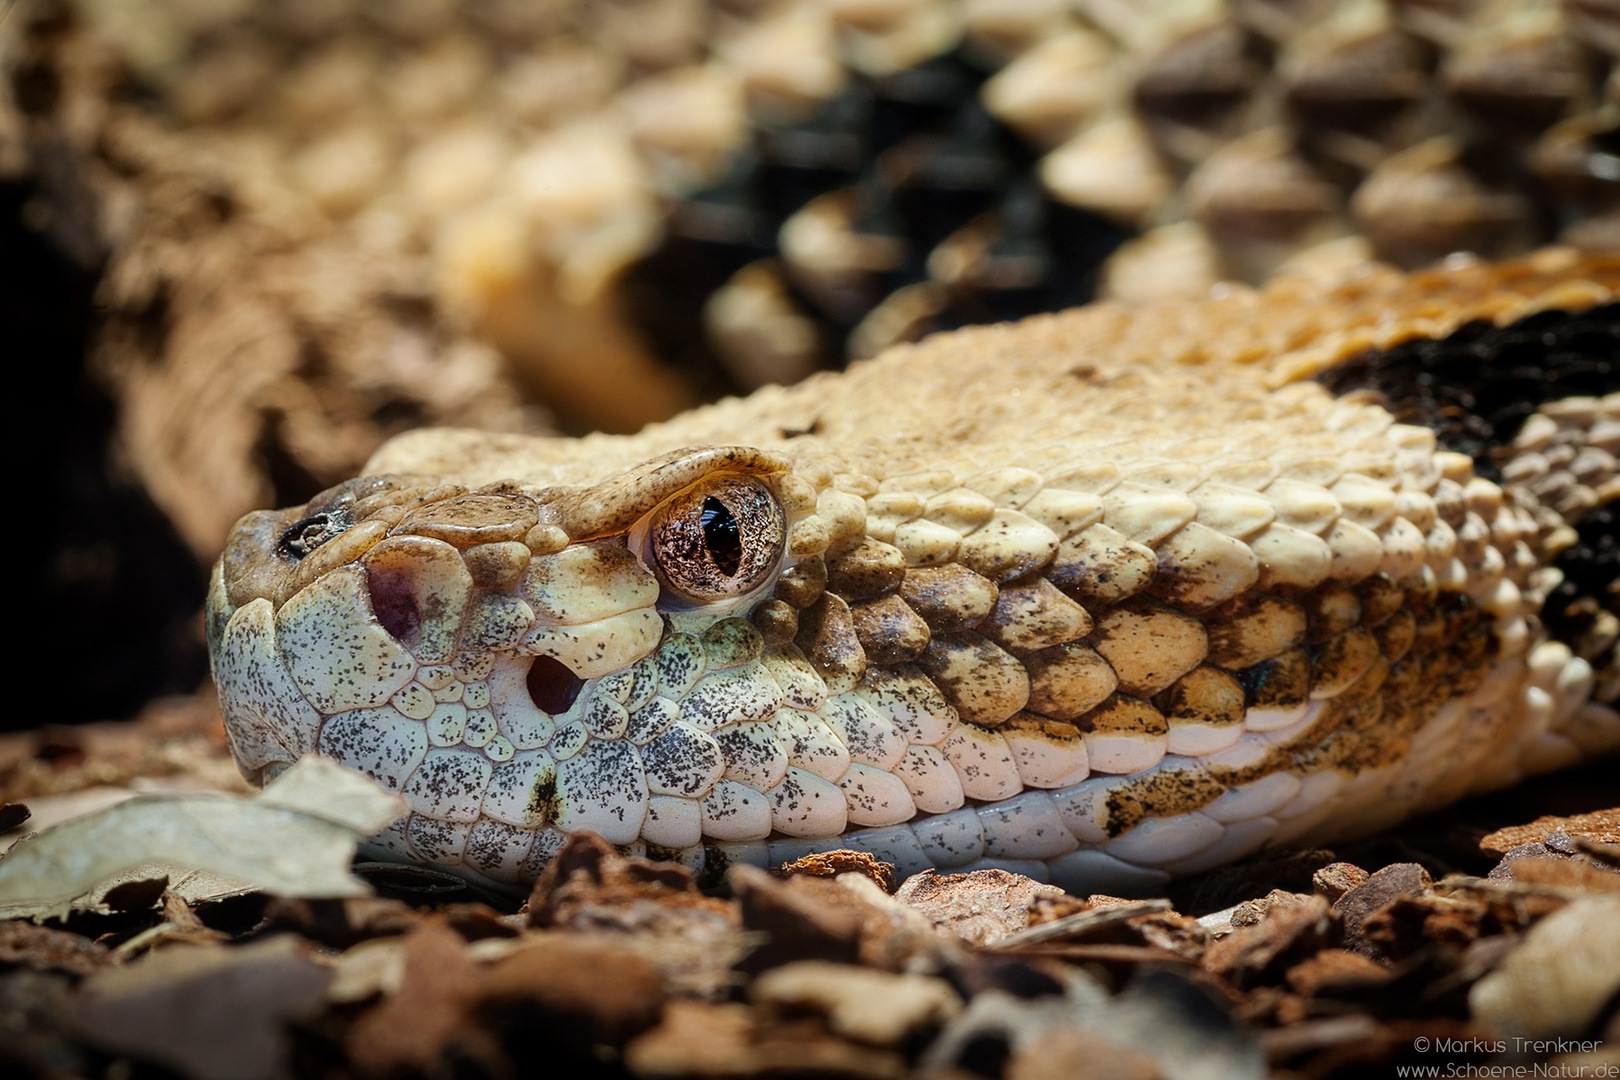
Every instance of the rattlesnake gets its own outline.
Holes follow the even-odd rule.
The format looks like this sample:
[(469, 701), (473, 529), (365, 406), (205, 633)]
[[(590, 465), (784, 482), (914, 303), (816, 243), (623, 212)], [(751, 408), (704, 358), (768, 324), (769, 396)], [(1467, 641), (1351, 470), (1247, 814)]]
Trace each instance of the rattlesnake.
[[(1295, 277), (1160, 308), (1103, 305), (939, 336), (837, 373), (701, 408), (631, 437), (536, 439), (449, 429), (411, 432), (379, 450), (363, 475), (294, 509), (243, 517), (213, 573), (207, 631), (231, 748), (246, 776), (261, 783), (304, 753), (323, 752), (402, 793), (412, 812), (372, 841), (377, 849), (507, 887), (532, 879), (573, 828), (712, 873), (733, 862), (776, 863), (829, 847), (859, 847), (909, 871), (1000, 866), (1086, 892), (1142, 889), (1273, 844), (1353, 834), (1620, 745), (1614, 694), (1612, 596), (1571, 596), (1553, 560), (1581, 541), (1576, 518), (1613, 499), (1620, 399), (1554, 390), (1508, 451), (1479, 450), (1478, 468), (1502, 470), (1505, 487), (1481, 477), (1456, 435), (1481, 429), (1448, 406), (1439, 442), (1414, 403), (1379, 396), (1377, 356), (1443, 338), (1486, 378), (1494, 348), (1511, 368), (1533, 352), (1556, 380), (1580, 340), (1605, 384), (1619, 339), (1611, 308), (1571, 338), (1558, 329), (1615, 298), (1620, 262), (1551, 249), (1517, 264), (1457, 260), (1411, 276), (1373, 267), (1333, 283)], [(1540, 609), (1551, 594), (1582, 627), (1576, 652), (1550, 635)], [(1357, 370), (1376, 385), (1333, 394)]]

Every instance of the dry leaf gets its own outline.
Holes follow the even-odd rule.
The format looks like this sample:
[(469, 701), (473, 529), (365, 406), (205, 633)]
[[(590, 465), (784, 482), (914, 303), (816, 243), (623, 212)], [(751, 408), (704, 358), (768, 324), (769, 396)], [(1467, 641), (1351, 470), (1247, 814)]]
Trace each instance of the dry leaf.
[(220, 875), (283, 896), (328, 897), (363, 895), (371, 890), (348, 870), (359, 842), (405, 812), (404, 802), (357, 773), (317, 757), (306, 757), (254, 798), (212, 793), (139, 797), (59, 825), (17, 842), (0, 862), (0, 917), (39, 917), (65, 911), (100, 882), (142, 863), (153, 862)]

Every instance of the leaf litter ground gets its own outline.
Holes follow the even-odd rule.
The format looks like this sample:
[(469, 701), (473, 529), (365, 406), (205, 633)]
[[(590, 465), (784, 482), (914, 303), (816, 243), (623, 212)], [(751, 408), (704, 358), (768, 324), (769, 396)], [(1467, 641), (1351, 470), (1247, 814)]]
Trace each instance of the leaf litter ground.
[(1620, 1070), (1620, 808), (1612, 762), (1550, 778), (1341, 849), (1275, 852), (1173, 885), (1164, 897), (1076, 896), (1003, 870), (893, 880), (890, 868), (854, 852), (809, 857), (777, 873), (735, 867), (718, 891), (703, 892), (683, 869), (627, 856), (586, 833), (572, 838), (526, 899), (482, 894), (446, 874), (354, 860), (355, 844), (396, 809), (391, 796), (311, 762), (255, 795), (233, 773), (213, 702), (206, 696), (157, 703), (135, 722), (0, 736), (0, 904), (12, 905), (0, 919), (0, 1074), (27, 1077), (337, 1078), (582, 1076), (679, 1077), (1198, 1078), (1383, 1076), (1406, 1064), (1459, 1074), (1603, 1076)]

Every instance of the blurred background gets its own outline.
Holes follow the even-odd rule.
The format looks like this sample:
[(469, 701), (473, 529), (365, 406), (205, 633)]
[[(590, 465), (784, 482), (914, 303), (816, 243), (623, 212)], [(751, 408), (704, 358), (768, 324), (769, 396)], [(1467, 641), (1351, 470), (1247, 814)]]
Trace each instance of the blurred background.
[(1620, 249), (1620, 8), (1605, 0), (371, 0), (14, 0), (0, 18), (0, 338), (12, 377), (10, 475), (20, 479), (23, 573), (24, 650), (66, 676), (0, 722), (9, 729), (131, 715), (157, 695), (191, 693), (207, 676), (198, 616), (207, 568), (240, 513), (296, 503), (352, 475), (383, 438), (423, 423), (542, 433), (629, 431), (703, 401), (851, 363), (927, 333), (1108, 298), (1120, 304), (1202, 296), (1222, 280), (1258, 284), (1276, 272), (1332, 273), (1369, 258), (1414, 268), (1462, 250), (1499, 258), (1553, 242)]

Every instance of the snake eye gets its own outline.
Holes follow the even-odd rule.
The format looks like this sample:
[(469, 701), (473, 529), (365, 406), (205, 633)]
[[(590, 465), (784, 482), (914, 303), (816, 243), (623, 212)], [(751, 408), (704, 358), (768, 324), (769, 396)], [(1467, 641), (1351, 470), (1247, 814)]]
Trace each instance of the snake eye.
[(686, 600), (709, 603), (744, 595), (759, 586), (775, 568), (783, 550), (785, 531), (784, 513), (767, 487), (753, 477), (723, 476), (695, 486), (670, 499), (654, 513), (649, 536), (655, 571), (665, 587)]

